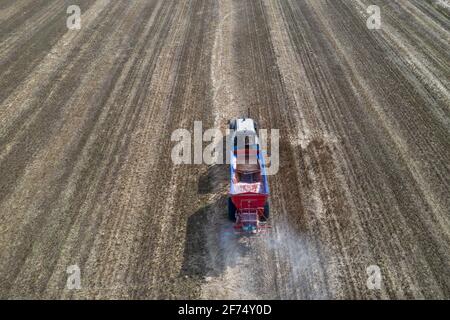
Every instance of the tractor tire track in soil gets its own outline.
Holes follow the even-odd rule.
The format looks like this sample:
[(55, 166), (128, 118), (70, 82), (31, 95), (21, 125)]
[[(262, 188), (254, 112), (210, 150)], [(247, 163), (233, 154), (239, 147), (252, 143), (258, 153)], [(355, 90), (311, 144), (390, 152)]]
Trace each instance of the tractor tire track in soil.
[[(82, 28), (78, 31), (66, 30), (66, 2), (21, 0), (0, 3), (0, 298), (136, 298), (316, 299), (450, 298), (450, 175), (449, 10), (438, 1), (367, 1), (269, 0), (177, 1), (149, 0), (123, 1), (71, 1), (82, 8)], [(261, 128), (280, 129), (280, 171), (270, 178), (271, 231), (257, 236), (236, 235), (227, 216), (228, 167), (224, 165), (174, 165), (171, 160), (171, 133), (178, 128), (193, 129), (194, 121), (202, 121), (203, 127), (226, 129), (228, 119), (246, 114), (248, 109)], [(368, 5), (381, 6), (382, 29), (370, 31), (366, 26)], [(382, 274), (381, 290), (368, 290), (366, 267), (377, 264)], [(80, 266), (82, 290), (69, 290), (66, 286), (68, 265)]]

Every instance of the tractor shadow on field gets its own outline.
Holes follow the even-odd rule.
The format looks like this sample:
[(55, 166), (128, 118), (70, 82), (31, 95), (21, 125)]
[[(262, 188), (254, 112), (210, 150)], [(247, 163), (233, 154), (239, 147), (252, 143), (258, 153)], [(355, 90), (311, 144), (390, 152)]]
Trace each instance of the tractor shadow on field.
[(227, 219), (227, 196), (222, 196), (215, 202), (203, 207), (188, 218), (186, 233), (186, 240), (181, 271), (181, 275), (195, 278), (216, 277), (221, 276), (227, 267), (234, 267), (239, 260), (238, 257), (242, 257), (247, 255), (251, 249), (245, 239), (248, 236), (236, 233), (233, 227), (233, 223)]
[(183, 261), (180, 276), (199, 280), (202, 282), (209, 278), (219, 278), (226, 273), (227, 268), (232, 268), (239, 264), (243, 257), (247, 257), (251, 249), (246, 235), (236, 233), (233, 222), (228, 219), (227, 192), (230, 177), (229, 166), (226, 162), (226, 142), (229, 137), (225, 136), (217, 146), (222, 145), (222, 151), (223, 161), (209, 166), (205, 172), (201, 175), (198, 181), (197, 189), (198, 195), (207, 195), (210, 202), (195, 212), (188, 218), (186, 230), (186, 239), (183, 257)]
[(197, 190), (199, 194), (204, 194), (219, 193), (226, 189), (228, 185), (229, 181), (229, 170), (228, 165), (224, 164), (215, 164), (208, 167), (207, 171), (199, 178), (198, 183), (198, 190)]
[(222, 159), (221, 163), (217, 163), (210, 165), (205, 173), (201, 175), (198, 181), (198, 185), (197, 190), (199, 194), (204, 194), (219, 193), (224, 190), (228, 186), (229, 178), (229, 167), (226, 163), (226, 142), (229, 136), (225, 136), (216, 146), (216, 149), (222, 147)]
[(190, 216), (188, 219), (186, 230), (186, 238), (181, 273), (183, 276), (196, 277), (204, 277), (208, 269), (206, 265), (208, 252), (207, 247), (207, 231), (205, 226), (210, 206), (207, 206), (202, 208)]

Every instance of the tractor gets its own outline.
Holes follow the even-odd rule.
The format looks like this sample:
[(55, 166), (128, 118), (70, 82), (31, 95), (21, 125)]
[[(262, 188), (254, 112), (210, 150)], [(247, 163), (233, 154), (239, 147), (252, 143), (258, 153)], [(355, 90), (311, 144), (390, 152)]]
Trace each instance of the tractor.
[(256, 122), (250, 118), (236, 118), (229, 122), (231, 144), (230, 157), (230, 188), (228, 198), (228, 213), (229, 219), (235, 222), (234, 228), (237, 230), (250, 233), (258, 233), (268, 227), (267, 221), (269, 217), (269, 204), (268, 200), (269, 192), (268, 182), (265, 170), (265, 162), (263, 152), (260, 147), (258, 135), (258, 128)]

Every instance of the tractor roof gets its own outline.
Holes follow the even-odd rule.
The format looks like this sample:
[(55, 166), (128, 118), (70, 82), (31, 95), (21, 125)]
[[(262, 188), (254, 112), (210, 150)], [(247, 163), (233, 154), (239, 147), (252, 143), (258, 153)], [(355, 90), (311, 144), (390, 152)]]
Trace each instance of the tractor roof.
[(255, 132), (255, 128), (253, 119), (247, 118), (241, 118), (236, 120), (236, 132), (238, 133), (242, 131), (246, 131), (249, 133)]

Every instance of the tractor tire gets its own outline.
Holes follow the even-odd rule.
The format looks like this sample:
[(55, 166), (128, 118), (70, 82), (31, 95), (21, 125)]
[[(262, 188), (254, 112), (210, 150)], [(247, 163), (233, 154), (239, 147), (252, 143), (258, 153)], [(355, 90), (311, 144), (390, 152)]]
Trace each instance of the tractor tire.
[(236, 208), (234, 204), (231, 199), (232, 198), (228, 198), (228, 214), (229, 220), (233, 221), (234, 223), (236, 220)]
[(236, 119), (234, 119), (230, 121), (229, 124), (229, 129), (232, 130), (236, 130)]
[(268, 220), (270, 216), (270, 212), (269, 203), (267, 202), (264, 206), (264, 214), (262, 218), (260, 219), (263, 221), (264, 221)]

